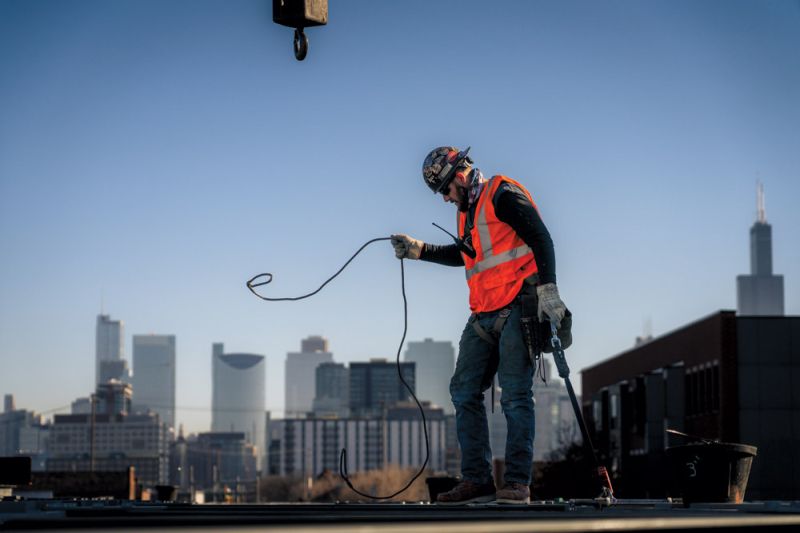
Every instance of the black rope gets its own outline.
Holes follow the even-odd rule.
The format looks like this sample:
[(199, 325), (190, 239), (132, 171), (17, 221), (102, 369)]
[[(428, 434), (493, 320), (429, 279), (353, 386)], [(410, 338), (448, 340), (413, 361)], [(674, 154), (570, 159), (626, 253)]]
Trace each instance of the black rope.
[[(316, 290), (306, 295), (297, 297), (269, 298), (265, 297), (256, 292), (253, 287), (263, 286), (272, 282), (274, 276), (270, 273), (263, 273), (254, 277), (247, 282), (247, 286), (255, 295), (264, 300), (271, 301), (295, 301), (307, 298), (316, 294), (322, 290), (326, 285), (340, 274), (360, 252), (370, 244), (378, 241), (391, 240), (391, 237), (373, 239), (367, 242), (332, 276), (327, 280)], [(269, 276), (269, 280), (254, 284), (253, 282), (257, 279), (264, 277)]]
[[(399, 378), (403, 384), (412, 396), (420, 411), (422, 418), (426, 449), (426, 458), (418, 473), (411, 479), (405, 487), (388, 496), (372, 496), (359, 491), (352, 485), (347, 472), (347, 455), (346, 448), (342, 448), (340, 456), (340, 475), (351, 490), (362, 496), (376, 500), (385, 500), (393, 498), (408, 489), (424, 471), (428, 463), (430, 455), (427, 423), (423, 407), (409, 385), (403, 377), (400, 365), (400, 355), (406, 338), (408, 326), (408, 308), (404, 277), (404, 264), (402, 258), (400, 262), (401, 270), (401, 289), (404, 305), (404, 326), (403, 333), (397, 353), (396, 362)], [(247, 286), (256, 296), (267, 301), (295, 301), (310, 297), (321, 291), (326, 285), (340, 274), (360, 252), (370, 244), (378, 241), (391, 240), (391, 237), (373, 239), (367, 242), (332, 276), (327, 280), (316, 290), (306, 295), (297, 297), (269, 298), (261, 295), (253, 288), (268, 284), (273, 280), (273, 275), (269, 273), (259, 274), (248, 281)], [(270, 277), (265, 281), (253, 284), (254, 281), (265, 276)]]

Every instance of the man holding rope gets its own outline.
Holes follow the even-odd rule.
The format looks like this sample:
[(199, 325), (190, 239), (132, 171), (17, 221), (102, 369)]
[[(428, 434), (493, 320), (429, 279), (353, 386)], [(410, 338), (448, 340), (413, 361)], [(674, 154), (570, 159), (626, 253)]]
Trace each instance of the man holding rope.
[[(465, 151), (441, 146), (430, 153), (423, 162), (423, 178), (433, 192), (442, 194), (444, 201), (457, 205), (459, 237), (456, 244), (434, 246), (401, 234), (391, 235), (397, 258), (419, 259), (449, 266), (464, 266), (470, 291), (469, 300), (472, 313), (462, 333), (455, 372), (450, 383), (451, 398), (455, 407), (458, 438), (462, 453), (462, 482), (452, 490), (438, 496), (438, 505), (457, 505), (494, 501), (506, 504), (528, 504), (535, 428), (532, 388), (534, 369), (522, 332), (520, 298), (525, 295), (538, 297), (537, 314), (540, 322), (548, 320), (559, 328), (566, 309), (556, 286), (555, 255), (552, 240), (528, 191), (518, 182), (499, 174), (487, 180)], [(504, 486), (497, 492), (493, 481), (488, 425), (483, 394), (491, 385), (496, 372), (502, 392), (501, 403), (507, 422)]]

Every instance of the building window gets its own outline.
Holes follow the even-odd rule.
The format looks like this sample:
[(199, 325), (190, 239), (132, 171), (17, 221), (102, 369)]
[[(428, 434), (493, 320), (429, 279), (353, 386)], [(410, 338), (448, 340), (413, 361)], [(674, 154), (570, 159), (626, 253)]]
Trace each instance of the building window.
[(602, 401), (598, 399), (593, 402), (592, 407), (592, 415), (594, 422), (594, 427), (596, 432), (599, 433), (603, 430), (602, 419), (603, 418), (602, 411)]
[(715, 362), (712, 368), (712, 408), (714, 412), (718, 412), (720, 405), (720, 386), (719, 365)]
[(686, 406), (686, 416), (708, 415), (719, 411), (720, 401), (720, 389), (719, 366), (717, 362), (704, 368), (695, 368), (687, 372), (685, 384)]

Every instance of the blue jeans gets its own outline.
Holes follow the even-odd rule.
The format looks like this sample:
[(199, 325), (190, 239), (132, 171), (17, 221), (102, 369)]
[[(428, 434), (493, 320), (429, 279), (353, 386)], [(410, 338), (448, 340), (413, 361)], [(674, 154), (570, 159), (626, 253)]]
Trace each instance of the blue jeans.
[[(504, 481), (530, 484), (533, 454), (533, 443), (535, 431), (534, 404), (532, 390), (533, 370), (523, 338), (520, 322), (521, 309), (518, 304), (513, 309), (503, 328), (498, 346), (493, 346), (479, 336), (470, 322), (465, 326), (460, 342), (456, 369), (450, 384), (450, 393), (456, 412), (456, 422), (458, 438), (462, 453), (462, 479), (480, 484), (493, 482), (489, 432), (483, 393), (490, 387), (496, 370), (502, 390), (501, 403), (507, 422), (507, 434)], [(491, 332), (500, 311), (479, 314), (478, 320), (484, 331)]]

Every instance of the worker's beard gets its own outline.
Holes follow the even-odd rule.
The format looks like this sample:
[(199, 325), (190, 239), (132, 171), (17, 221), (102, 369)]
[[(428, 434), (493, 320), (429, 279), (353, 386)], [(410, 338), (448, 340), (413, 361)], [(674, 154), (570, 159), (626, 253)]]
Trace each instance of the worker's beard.
[(469, 199), (468, 188), (457, 185), (455, 187), (456, 194), (453, 199), (459, 211), (463, 212), (467, 212), (469, 209)]

